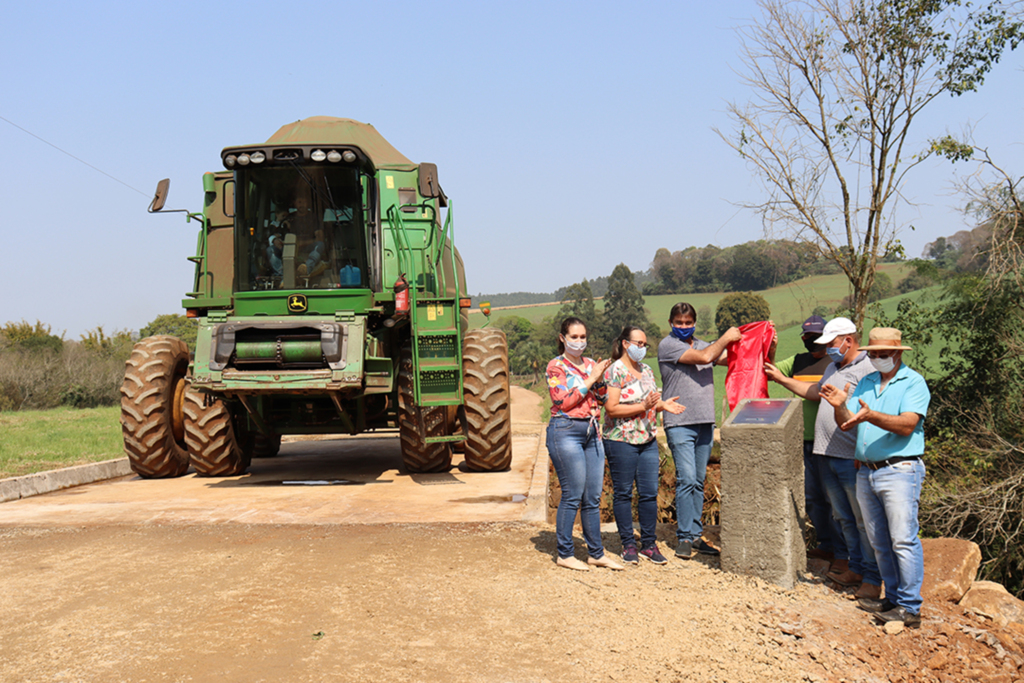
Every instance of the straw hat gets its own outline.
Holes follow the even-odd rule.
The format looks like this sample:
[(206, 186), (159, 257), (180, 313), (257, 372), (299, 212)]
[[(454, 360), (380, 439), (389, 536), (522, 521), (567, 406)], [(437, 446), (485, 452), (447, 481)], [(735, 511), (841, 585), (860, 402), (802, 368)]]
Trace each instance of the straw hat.
[(866, 346), (861, 346), (859, 350), (866, 351), (907, 350), (913, 350), (908, 346), (902, 345), (901, 332), (895, 328), (882, 327), (872, 329), (869, 334), (869, 344)]

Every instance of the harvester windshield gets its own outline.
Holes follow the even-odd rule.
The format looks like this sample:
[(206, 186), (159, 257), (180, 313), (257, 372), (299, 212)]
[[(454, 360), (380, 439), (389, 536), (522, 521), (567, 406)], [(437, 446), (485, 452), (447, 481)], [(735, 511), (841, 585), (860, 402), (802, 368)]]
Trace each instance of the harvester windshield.
[(293, 166), (236, 169), (236, 291), (289, 288), (312, 289), (368, 287), (367, 226), (371, 223), (364, 214), (364, 207), (373, 205), (365, 200), (365, 186), (358, 169), (347, 167), (309, 167)]

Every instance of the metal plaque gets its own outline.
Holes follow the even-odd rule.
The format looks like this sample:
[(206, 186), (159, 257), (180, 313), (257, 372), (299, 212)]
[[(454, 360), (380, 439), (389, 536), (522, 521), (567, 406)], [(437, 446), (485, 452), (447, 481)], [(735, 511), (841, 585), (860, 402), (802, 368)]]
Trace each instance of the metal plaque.
[(766, 425), (777, 424), (790, 402), (783, 400), (751, 400), (741, 407), (731, 421), (731, 425)]

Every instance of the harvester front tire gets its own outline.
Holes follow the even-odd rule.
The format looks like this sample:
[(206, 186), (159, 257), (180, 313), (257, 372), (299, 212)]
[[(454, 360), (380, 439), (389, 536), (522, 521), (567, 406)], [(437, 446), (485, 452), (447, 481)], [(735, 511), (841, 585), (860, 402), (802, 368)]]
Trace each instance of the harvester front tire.
[(252, 436), (239, 431), (230, 408), (224, 398), (208, 396), (201, 392), (189, 389), (185, 397), (185, 438), (193, 466), (199, 476), (219, 477), (243, 475), (251, 463), (252, 451)]
[(261, 433), (256, 433), (254, 436), (253, 458), (268, 458), (276, 456), (279, 452), (281, 445), (281, 434), (267, 436)]
[(183, 435), (181, 403), (186, 386), (186, 376), (189, 360), (189, 352), (186, 344), (173, 336), (161, 335), (143, 339), (136, 343), (126, 364), (124, 379), (121, 388), (121, 421), (125, 452), (129, 458), (131, 469), (142, 478), (165, 478), (181, 476), (189, 469), (190, 461)]
[(512, 456), (509, 374), (507, 339), (503, 331), (495, 327), (467, 331), (463, 344), (464, 412), (463, 430), (466, 436), (465, 447), (465, 464), (467, 469), (475, 471), (502, 471), (510, 468)]
[(398, 380), (398, 419), (403, 462), (407, 471), (411, 473), (423, 473), (446, 472), (451, 468), (452, 453), (448, 443), (426, 443), (424, 437), (445, 436), (449, 430), (446, 407), (424, 407), (418, 409), (415, 402), (412, 353), (411, 344), (407, 343), (403, 348), (400, 362)]

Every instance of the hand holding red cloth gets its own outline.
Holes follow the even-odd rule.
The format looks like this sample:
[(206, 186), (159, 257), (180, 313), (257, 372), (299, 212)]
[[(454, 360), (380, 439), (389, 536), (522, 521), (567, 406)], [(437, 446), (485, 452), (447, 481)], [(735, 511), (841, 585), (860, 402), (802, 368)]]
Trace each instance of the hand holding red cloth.
[(761, 399), (768, 398), (768, 382), (763, 367), (777, 336), (774, 325), (770, 320), (746, 324), (738, 328), (742, 335), (741, 341), (731, 344), (727, 349), (727, 358), (728, 368), (725, 386), (730, 412), (743, 399)]

